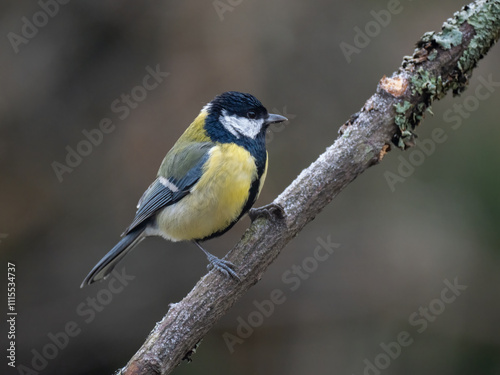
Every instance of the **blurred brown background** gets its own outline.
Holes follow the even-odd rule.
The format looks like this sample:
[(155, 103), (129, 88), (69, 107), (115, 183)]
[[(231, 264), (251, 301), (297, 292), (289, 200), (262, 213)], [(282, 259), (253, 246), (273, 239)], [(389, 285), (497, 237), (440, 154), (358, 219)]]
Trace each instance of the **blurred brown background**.
[[(206, 258), (192, 245), (147, 239), (118, 266), (136, 278), (118, 293), (111, 293), (106, 282), (79, 290), (79, 284), (94, 264), (113, 246), (134, 215), (135, 204), (154, 177), (164, 155), (206, 102), (222, 91), (235, 90), (253, 93), (270, 109), (292, 118), (284, 130), (271, 133), (269, 175), (258, 205), (269, 203), (337, 137), (338, 127), (364, 104), (383, 75), (391, 75), (424, 31), (435, 30), (466, 1), (402, 1), (387, 20), (388, 1), (221, 1), (214, 2), (174, 1), (90, 1), (46, 6), (47, 12), (36, 2), (5, 1), (1, 5), (0, 105), (1, 221), (2, 296), (6, 312), (6, 262), (16, 263), (17, 300), (16, 363), (33, 369), (33, 358), (41, 374), (109, 374), (126, 363), (173, 302), (179, 301), (205, 272)], [(417, 131), (420, 140), (430, 139), (433, 129), (442, 128), (447, 139), (427, 155), (393, 150), (381, 163), (357, 179), (287, 247), (261, 280), (207, 335), (190, 364), (183, 363), (174, 373), (185, 374), (500, 374), (500, 272), (500, 218), (499, 84), (479, 88), (480, 99), (475, 93), (482, 80), (500, 82), (500, 49), (496, 45), (471, 76), (469, 89), (460, 97), (439, 101)], [(85, 138), (82, 131), (96, 129), (103, 118), (110, 118), (115, 128), (90, 150), (70, 173), (63, 173), (61, 183), (53, 169), (53, 162), (65, 163), (68, 146), (75, 150)], [(236, 334), (240, 321), (259, 316), (255, 303), (269, 298), (272, 290), (281, 289), (286, 299), (230, 352), (223, 333)], [(226, 235), (205, 245), (221, 257), (237, 242), (250, 221), (246, 218)], [(347, 61), (339, 45), (343, 42), (354, 45), (355, 27), (370, 32), (369, 42)], [(315, 267), (311, 260), (319, 237), (340, 244), (333, 254)], [(420, 164), (391, 190), (384, 175), (398, 173), (402, 158)], [(150, 92), (140, 88), (149, 66), (170, 74)], [(13, 46), (11, 32), (21, 36), (25, 21), (41, 24), (36, 34)], [(312, 270), (298, 284), (286, 283), (294, 264)], [(121, 94), (132, 94), (140, 99), (125, 117)], [(16, 373), (3, 358), (1, 373)], [(456, 103), (469, 109), (450, 117)], [(71, 321), (74, 337), (61, 335)], [(403, 334), (405, 346), (392, 344)], [(449, 289), (454, 282), (467, 288)], [(59, 349), (49, 337), (59, 337)], [(86, 299), (98, 297), (95, 307)]]

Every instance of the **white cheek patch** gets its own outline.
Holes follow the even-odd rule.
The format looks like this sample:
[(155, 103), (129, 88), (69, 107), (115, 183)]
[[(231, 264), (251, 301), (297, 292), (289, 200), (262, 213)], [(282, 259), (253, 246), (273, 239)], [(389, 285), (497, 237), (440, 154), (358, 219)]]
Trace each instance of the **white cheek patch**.
[(227, 130), (236, 137), (240, 138), (241, 135), (254, 139), (258, 135), (262, 128), (265, 119), (249, 119), (245, 117), (241, 117), (234, 115), (229, 115), (227, 111), (223, 110), (219, 120), (226, 130)]

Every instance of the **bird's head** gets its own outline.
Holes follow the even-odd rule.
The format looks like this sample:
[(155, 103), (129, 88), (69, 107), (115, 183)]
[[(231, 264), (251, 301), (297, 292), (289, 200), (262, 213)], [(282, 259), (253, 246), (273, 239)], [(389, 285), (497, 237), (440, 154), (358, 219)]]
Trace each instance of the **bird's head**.
[(260, 101), (250, 94), (231, 91), (222, 94), (216, 97), (202, 109), (208, 113), (205, 122), (205, 129), (209, 137), (214, 141), (244, 143), (259, 139), (264, 140), (267, 127), (271, 124), (286, 121), (286, 117), (276, 114), (270, 114)]

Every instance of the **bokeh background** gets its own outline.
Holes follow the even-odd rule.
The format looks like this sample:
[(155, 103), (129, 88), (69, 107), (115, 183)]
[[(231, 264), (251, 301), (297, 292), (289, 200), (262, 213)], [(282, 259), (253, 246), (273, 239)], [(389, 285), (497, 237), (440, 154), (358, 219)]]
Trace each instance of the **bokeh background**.
[[(364, 30), (376, 13), (388, 8), (387, 1), (167, 1), (94, 1), (61, 3), (36, 34), (14, 48), (7, 33), (22, 35), (22, 27), (43, 9), (37, 2), (4, 1), (1, 5), (0, 100), (0, 210), (2, 310), (6, 311), (6, 262), (16, 263), (17, 301), (16, 364), (31, 368), (36, 352), (55, 357), (39, 364), (42, 374), (110, 374), (127, 363), (171, 303), (179, 301), (205, 273), (206, 259), (193, 245), (147, 239), (117, 267), (136, 277), (121, 291), (95, 309), (92, 321), (77, 308), (88, 305), (88, 298), (109, 297), (106, 282), (79, 290), (83, 277), (114, 244), (133, 217), (137, 200), (153, 179), (162, 158), (204, 104), (223, 91), (236, 90), (254, 94), (271, 110), (291, 117), (286, 129), (275, 129), (269, 136), (270, 167), (267, 181), (258, 205), (269, 203), (337, 137), (338, 128), (365, 103), (384, 74), (390, 76), (425, 31), (435, 30), (466, 1), (400, 1), (399, 12), (390, 19), (348, 62), (339, 45), (343, 42), (353, 45), (357, 27)], [(357, 179), (289, 244), (263, 277), (206, 336), (190, 364), (183, 363), (174, 374), (461, 374), (500, 374), (500, 268), (499, 85), (491, 86), (488, 98), (476, 99), (475, 90), (483, 79), (500, 82), (500, 49), (496, 45), (473, 73), (468, 90), (459, 98), (448, 97), (435, 104), (417, 131), (421, 140), (429, 139), (434, 128), (442, 128), (447, 139), (421, 161), (413, 154), (420, 165), (391, 190), (385, 178), (414, 152), (391, 151), (381, 163)], [(257, 310), (254, 304), (268, 298), (274, 289), (283, 290), (286, 300), (231, 352), (223, 338), (224, 332), (236, 335), (239, 322)], [(52, 163), (64, 163), (69, 147), (75, 149), (85, 137), (81, 131), (95, 129), (103, 118), (110, 118), (116, 127), (59, 181)], [(340, 244), (333, 254), (307, 275), (293, 292), (282, 276), (314, 254), (318, 237)], [(141, 85), (149, 66), (170, 74), (123, 118), (112, 107), (112, 103)], [(221, 257), (238, 241), (250, 221), (246, 218), (226, 235), (205, 245)], [(79, 333), (54, 354), (49, 336), (64, 331), (69, 321), (76, 325)], [(391, 358), (384, 354), (383, 344), (389, 345), (406, 331), (412, 343)], [(447, 281), (468, 286), (450, 303), (441, 300)], [(452, 122), (446, 120), (454, 106), (468, 100), (469, 110)], [(3, 355), (1, 373), (15, 373)]]

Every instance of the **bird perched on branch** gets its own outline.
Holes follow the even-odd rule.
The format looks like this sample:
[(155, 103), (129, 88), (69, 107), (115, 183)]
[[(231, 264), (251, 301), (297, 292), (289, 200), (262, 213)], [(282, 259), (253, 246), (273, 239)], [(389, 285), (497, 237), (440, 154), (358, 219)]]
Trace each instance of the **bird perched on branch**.
[(171, 241), (192, 241), (206, 254), (210, 267), (214, 267), (226, 275), (239, 279), (232, 262), (217, 258), (202, 247), (200, 242), (222, 235), (232, 227), (252, 206), (258, 198), (266, 176), (268, 159), (265, 142), (266, 130), (270, 124), (286, 121), (286, 117), (276, 114), (269, 114), (265, 107), (253, 95), (237, 92), (225, 92), (203, 107), (199, 114), (166, 155), (159, 169), (156, 179), (145, 192), (139, 201), (135, 218), (122, 235), (122, 240), (102, 258), (86, 277), (81, 286), (92, 283), (109, 275), (117, 263), (147, 236), (160, 236)]

